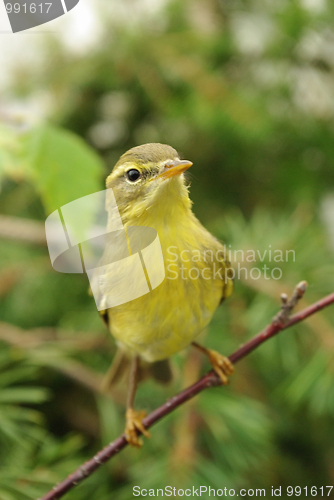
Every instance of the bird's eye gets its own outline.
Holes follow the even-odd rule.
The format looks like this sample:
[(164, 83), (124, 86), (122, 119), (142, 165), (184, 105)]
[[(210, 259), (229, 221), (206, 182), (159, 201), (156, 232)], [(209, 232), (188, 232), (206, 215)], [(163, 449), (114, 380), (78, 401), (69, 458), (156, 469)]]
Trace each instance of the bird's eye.
[(129, 181), (134, 182), (140, 178), (141, 176), (140, 172), (136, 169), (131, 169), (126, 172), (126, 175)]

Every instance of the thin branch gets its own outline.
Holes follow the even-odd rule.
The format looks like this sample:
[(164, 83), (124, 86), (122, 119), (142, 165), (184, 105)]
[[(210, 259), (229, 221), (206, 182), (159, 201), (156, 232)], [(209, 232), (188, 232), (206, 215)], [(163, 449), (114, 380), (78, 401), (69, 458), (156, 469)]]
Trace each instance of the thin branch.
[[(330, 322), (324, 315), (316, 317), (317, 316), (310, 317), (308, 324), (310, 328), (319, 339), (326, 349), (333, 350), (334, 348), (334, 343), (333, 328)], [(260, 279), (258, 280), (243, 280), (245, 285), (249, 286), (257, 292), (259, 292), (268, 296), (275, 300), (278, 295), (282, 295), (284, 284), (280, 284), (279, 281)], [(304, 296), (303, 301), (306, 307), (310, 305)], [(244, 264), (247, 268), (247, 264), (245, 261)], [(244, 278), (242, 274), (240, 278)]]
[(0, 238), (20, 241), (26, 243), (44, 246), (47, 244), (46, 239), (44, 223), (36, 220), (27, 219), (11, 216), (4, 215), (0, 214)]
[[(293, 300), (295, 304), (302, 296), (306, 289), (306, 282), (302, 282), (296, 287), (293, 297), (288, 301), (285, 296), (282, 300), (282, 312), (275, 316), (272, 323), (228, 357), (234, 363), (239, 361), (261, 344), (281, 331), (290, 327), (304, 320), (308, 317), (326, 307), (334, 303), (334, 292), (294, 315), (288, 319), (286, 315), (284, 305)], [(80, 467), (66, 479), (55, 487), (39, 500), (58, 500), (67, 492), (90, 475), (103, 464), (128, 445), (124, 435), (122, 435), (108, 445)], [(148, 415), (143, 421), (144, 427), (149, 428), (161, 419), (172, 412), (178, 407), (204, 390), (210, 387), (215, 387), (221, 385), (221, 381), (214, 371), (210, 371), (198, 381), (178, 394), (174, 396), (161, 406)]]
[[(76, 332), (76, 337), (70, 332), (65, 330), (52, 328), (39, 328), (28, 330), (24, 330), (14, 325), (0, 321), (0, 342), (5, 342), (10, 345), (25, 351), (30, 360), (39, 365), (45, 362), (45, 357), (48, 356), (48, 368), (56, 371), (73, 380), (94, 393), (101, 394), (101, 390), (105, 376), (97, 373), (80, 362), (68, 356), (73, 350), (85, 351), (97, 348), (104, 348), (106, 345), (106, 338), (105, 334), (97, 336), (89, 332)], [(120, 404), (124, 403), (124, 393), (114, 388), (107, 391), (105, 395)], [(60, 339), (63, 348), (61, 352), (58, 347)]]
[(91, 350), (95, 348), (106, 348), (107, 344), (107, 337), (103, 332), (99, 335), (90, 331), (78, 331), (74, 334), (70, 331), (58, 328), (48, 327), (37, 328), (26, 330), (10, 323), (0, 321), (0, 340), (17, 347), (29, 350), (34, 350), (39, 347), (55, 346), (61, 341), (63, 350), (68, 351), (74, 350), (85, 351)]

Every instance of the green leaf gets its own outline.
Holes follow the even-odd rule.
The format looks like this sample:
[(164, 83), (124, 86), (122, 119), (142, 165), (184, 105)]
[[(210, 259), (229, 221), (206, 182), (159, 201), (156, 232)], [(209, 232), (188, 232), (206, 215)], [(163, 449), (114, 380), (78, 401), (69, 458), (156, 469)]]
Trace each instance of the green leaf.
[(13, 129), (0, 122), (0, 181), (4, 175), (8, 175), (14, 178), (22, 178), (25, 174), (26, 166), (21, 156), (21, 146), (18, 133)]
[(97, 191), (104, 187), (101, 182), (103, 171), (103, 162), (95, 152), (82, 139), (71, 132), (49, 125), (44, 125), (31, 130), (22, 140), (24, 155), (28, 160), (29, 168), (28, 174), (40, 193), (47, 212), (50, 213), (67, 203)]
[(19, 404), (24, 403), (37, 404), (45, 401), (48, 397), (48, 392), (45, 388), (29, 387), (13, 387), (15, 388), (4, 389), (0, 391), (0, 403), (17, 403)]

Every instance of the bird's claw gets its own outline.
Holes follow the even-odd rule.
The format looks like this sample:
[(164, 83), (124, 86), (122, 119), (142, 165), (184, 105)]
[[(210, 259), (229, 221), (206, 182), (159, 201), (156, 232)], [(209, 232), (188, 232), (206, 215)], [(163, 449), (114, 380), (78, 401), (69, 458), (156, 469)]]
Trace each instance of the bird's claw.
[(228, 377), (234, 373), (234, 367), (231, 361), (226, 357), (222, 355), (216, 351), (208, 349), (208, 356), (211, 364), (214, 370), (221, 380), (223, 385), (227, 385), (229, 380)]
[(150, 438), (150, 434), (148, 430), (144, 426), (142, 422), (146, 415), (146, 411), (136, 411), (132, 408), (129, 408), (126, 413), (126, 420), (125, 435), (126, 439), (130, 445), (134, 447), (141, 448), (143, 444), (142, 440), (138, 437), (138, 430), (142, 434), (147, 438)]

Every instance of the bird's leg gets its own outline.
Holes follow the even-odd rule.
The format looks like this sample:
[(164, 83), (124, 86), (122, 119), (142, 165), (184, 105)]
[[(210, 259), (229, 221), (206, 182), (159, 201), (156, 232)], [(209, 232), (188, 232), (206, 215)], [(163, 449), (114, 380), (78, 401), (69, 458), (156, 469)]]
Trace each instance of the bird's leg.
[(139, 363), (139, 357), (135, 356), (133, 359), (130, 374), (128, 394), (127, 405), (126, 417), (125, 436), (127, 440), (130, 445), (135, 447), (140, 448), (143, 444), (141, 439), (139, 439), (137, 431), (140, 431), (145, 437), (149, 438), (150, 434), (144, 426), (142, 422), (146, 415), (146, 411), (134, 411), (134, 401), (137, 388), (137, 383)]
[(192, 342), (192, 345), (208, 356), (210, 362), (214, 370), (217, 374), (221, 380), (224, 385), (228, 385), (228, 377), (234, 373), (234, 367), (231, 361), (226, 357), (214, 350), (209, 349), (202, 346), (196, 342)]

